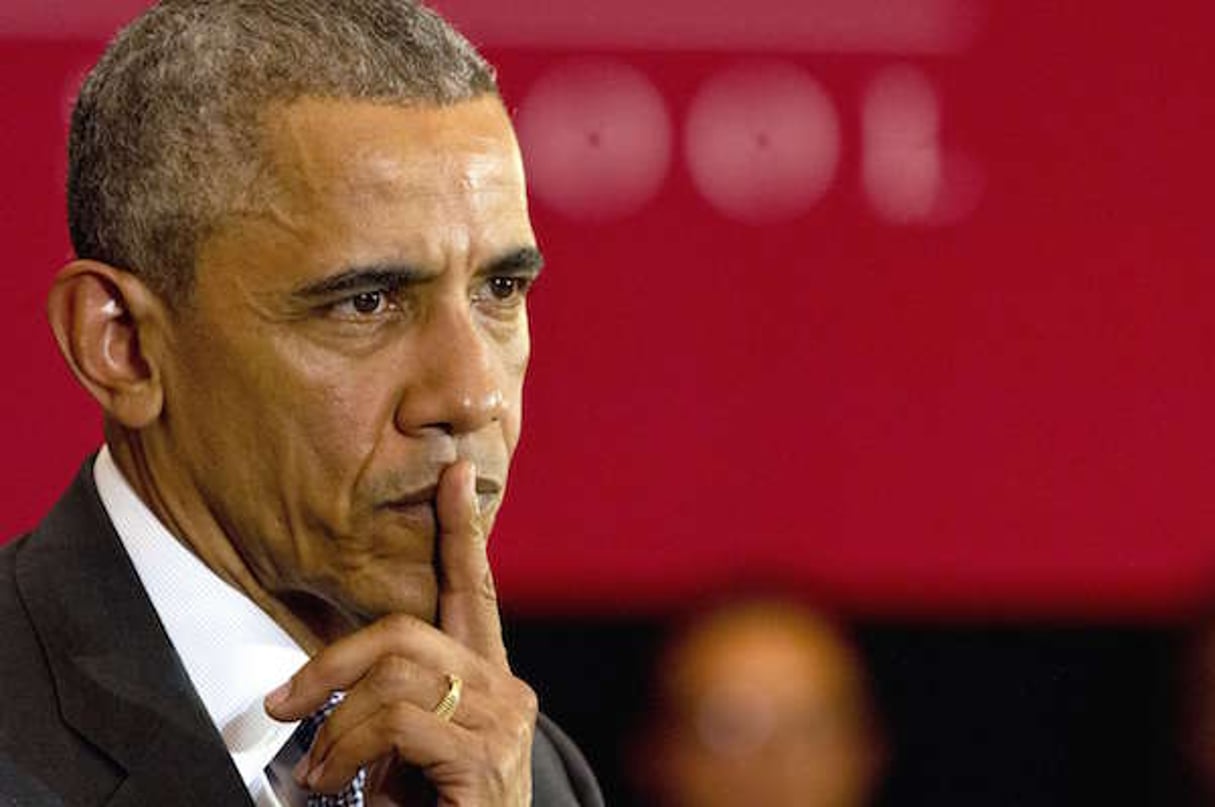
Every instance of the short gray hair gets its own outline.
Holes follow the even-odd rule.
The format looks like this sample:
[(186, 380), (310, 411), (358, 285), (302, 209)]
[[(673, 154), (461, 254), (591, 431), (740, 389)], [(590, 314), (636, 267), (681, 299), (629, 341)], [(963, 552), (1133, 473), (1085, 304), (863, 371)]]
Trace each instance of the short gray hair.
[(413, 0), (162, 0), (119, 34), (84, 83), (72, 115), (67, 196), (70, 233), (78, 258), (97, 260), (135, 273), (171, 305), (188, 298), (199, 248), (235, 206), (254, 205), (258, 192), (252, 188), (262, 170), (260, 126), (267, 107), (307, 97), (368, 100), (387, 103), (448, 105), (498, 92), (494, 71), (474, 47), (439, 16)]

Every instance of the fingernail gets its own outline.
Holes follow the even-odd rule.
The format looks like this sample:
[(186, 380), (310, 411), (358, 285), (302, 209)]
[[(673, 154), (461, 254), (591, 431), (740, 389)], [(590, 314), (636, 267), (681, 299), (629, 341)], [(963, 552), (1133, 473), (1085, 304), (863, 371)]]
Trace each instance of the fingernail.
[(477, 480), (477, 469), (474, 463), (470, 463), (466, 481), (466, 495), (472, 502), (475, 513), (479, 515), (480, 504), (476, 486)]
[(264, 703), (265, 707), (268, 711), (276, 708), (286, 701), (290, 693), (292, 681), (289, 680), (268, 694), (265, 698)]
[(321, 779), (325, 767), (325, 763), (322, 761), (307, 775), (307, 785), (310, 789), (315, 787)]

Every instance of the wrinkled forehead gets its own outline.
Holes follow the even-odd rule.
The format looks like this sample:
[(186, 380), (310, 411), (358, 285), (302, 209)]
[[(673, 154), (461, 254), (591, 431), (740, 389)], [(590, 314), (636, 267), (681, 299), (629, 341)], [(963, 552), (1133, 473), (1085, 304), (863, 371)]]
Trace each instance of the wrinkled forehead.
[(260, 163), (241, 201), (209, 236), (198, 265), (242, 265), (248, 268), (243, 277), (286, 282), (297, 275), (327, 271), (339, 265), (368, 265), (400, 262), (431, 267), (480, 264), (510, 250), (534, 245), (519, 149), (507, 113), (497, 96), (485, 96), (447, 106), (390, 104), (365, 101), (309, 98), (265, 109), (259, 135)]
[(307, 98), (268, 108), (263, 118), (262, 153), (279, 191), (302, 204), (314, 205), (333, 199), (373, 201), (380, 197), (404, 192), (421, 198), (495, 189), (514, 191), (523, 186), (522, 168), (515, 136), (504, 107), (496, 97), (489, 95), (447, 106), (424, 104), (401, 105), (366, 101)]

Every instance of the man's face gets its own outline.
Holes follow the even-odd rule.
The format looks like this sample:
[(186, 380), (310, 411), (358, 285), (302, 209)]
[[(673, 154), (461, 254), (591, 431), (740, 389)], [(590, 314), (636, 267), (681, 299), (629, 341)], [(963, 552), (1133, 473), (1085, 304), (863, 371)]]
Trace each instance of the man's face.
[(737, 804), (810, 807), (859, 807), (867, 803), (877, 775), (878, 750), (864, 710), (860, 669), (845, 647), (825, 627), (808, 618), (769, 608), (729, 613), (703, 625), (678, 651), (666, 673), (673, 720), (665, 725), (657, 756), (659, 786), (667, 791), (665, 803), (683, 807), (713, 807)]
[(434, 490), (442, 469), (460, 457), (474, 461), (487, 529), (497, 510), (520, 429), (522, 385), (530, 347), (524, 295), (540, 264), (527, 212), (520, 156), (508, 118), (499, 100), (485, 97), (446, 108), (388, 106), (356, 101), (304, 100), (276, 109), (267, 118), (269, 204), (239, 213), (206, 242), (200, 256), (192, 301), (175, 319), (164, 380), (167, 440), (204, 512), (182, 517), (215, 519), (262, 587), (307, 607), (327, 603), (356, 624), (395, 611), (433, 618), (436, 592)]

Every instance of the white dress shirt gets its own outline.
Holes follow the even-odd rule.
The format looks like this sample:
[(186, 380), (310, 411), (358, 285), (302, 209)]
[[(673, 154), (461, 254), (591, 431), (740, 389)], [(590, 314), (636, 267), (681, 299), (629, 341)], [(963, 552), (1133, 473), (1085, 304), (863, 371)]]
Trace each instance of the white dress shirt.
[(298, 725), (278, 723), (264, 713), (263, 697), (285, 681), (309, 659), (299, 645), (250, 599), (223, 580), (177, 540), (139, 498), (115, 464), (107, 447), (101, 449), (94, 466), (94, 476), (99, 496), (190, 679), (258, 807), (281, 807), (266, 779), (264, 769)]

